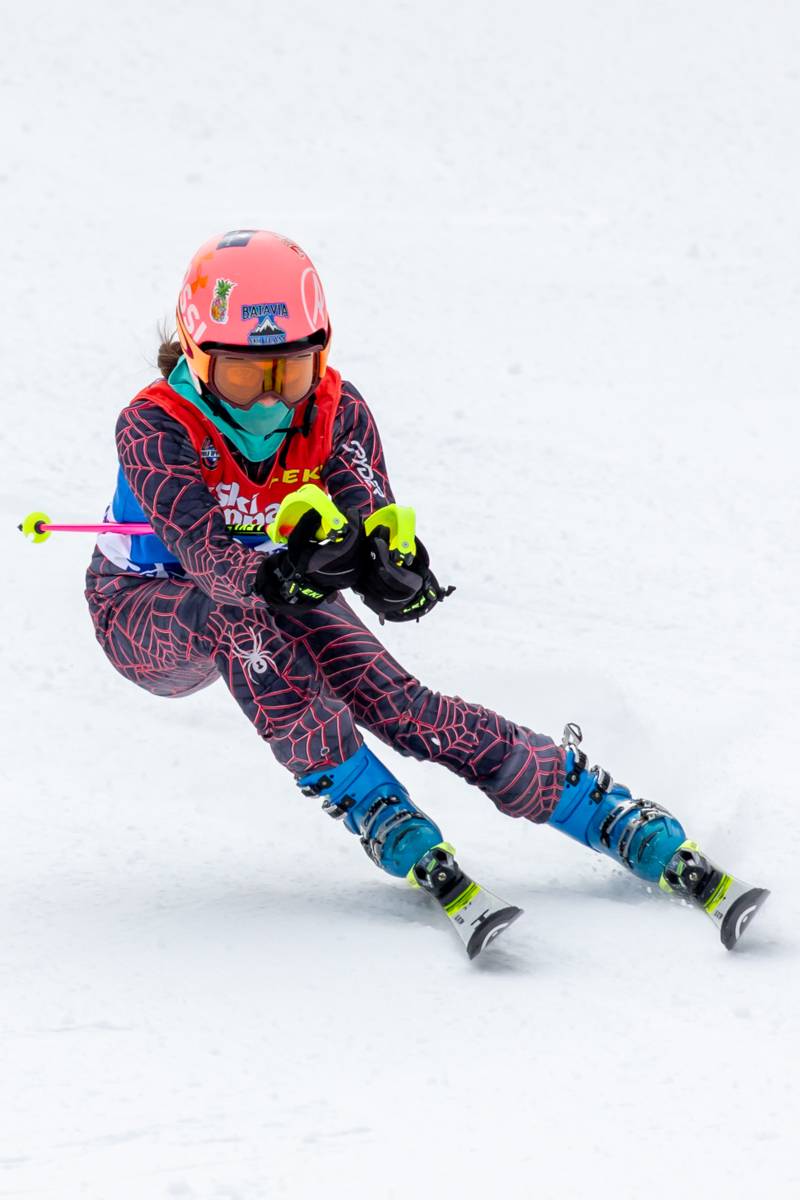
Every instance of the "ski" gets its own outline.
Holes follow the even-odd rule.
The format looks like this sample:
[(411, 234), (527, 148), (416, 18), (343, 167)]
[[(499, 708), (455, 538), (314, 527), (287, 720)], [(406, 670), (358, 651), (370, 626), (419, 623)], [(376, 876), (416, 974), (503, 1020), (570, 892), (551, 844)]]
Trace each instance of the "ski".
[(770, 895), (770, 890), (752, 886), (722, 871), (705, 856), (695, 842), (686, 841), (678, 849), (665, 869), (660, 882), (662, 890), (683, 896), (702, 909), (718, 929), (722, 943), (728, 951), (734, 948), (755, 914)]
[(408, 877), (413, 886), (419, 887), (435, 900), (457, 932), (471, 960), (475, 958), (522, 914), (523, 910), (502, 900), (477, 883), (463, 871), (454, 858), (454, 848), (448, 843), (442, 843), (427, 852), (412, 869)]

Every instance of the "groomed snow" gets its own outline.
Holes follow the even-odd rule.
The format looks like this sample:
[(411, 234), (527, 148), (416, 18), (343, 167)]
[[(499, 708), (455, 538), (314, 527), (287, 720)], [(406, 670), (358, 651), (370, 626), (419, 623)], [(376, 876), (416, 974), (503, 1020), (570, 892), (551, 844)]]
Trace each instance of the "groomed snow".
[[(680, 1195), (787, 1198), (798, 1195), (797, 717), (798, 713), (798, 390), (800, 15), (793, 4), (739, 1), (327, 4), (91, 3), (29, 3), (6, 13), (0, 50), (3, 394), (0, 826), (0, 1196), (103, 1200), (407, 1200), (408, 1196), (662, 1200)], [(94, 642), (81, 590), (91, 543), (68, 535), (34, 548), (14, 528), (31, 508), (63, 520), (99, 519), (114, 483), (114, 417), (153, 372), (157, 318), (168, 316), (189, 255), (210, 232), (251, 225), (289, 231), (313, 254), (329, 292), (337, 365), (371, 400), (383, 432), (399, 500), (414, 504), (439, 577), (459, 586), (454, 598), (420, 625), (385, 629), (386, 643), (429, 684), (479, 700), (556, 737), (567, 719), (581, 721), (591, 759), (675, 813), (718, 860), (774, 894), (738, 951), (726, 955), (705, 917), (650, 894), (615, 866), (548, 830), (510, 821), (445, 771), (386, 755), (480, 879), (527, 913), (476, 967), (426, 899), (380, 876), (345, 831), (299, 795), (220, 686), (179, 703), (153, 699), (116, 676)]]

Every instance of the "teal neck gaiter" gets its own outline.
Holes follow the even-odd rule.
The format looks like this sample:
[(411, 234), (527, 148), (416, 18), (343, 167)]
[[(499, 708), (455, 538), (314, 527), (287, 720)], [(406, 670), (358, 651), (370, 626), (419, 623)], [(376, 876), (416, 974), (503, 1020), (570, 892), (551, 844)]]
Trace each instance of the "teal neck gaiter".
[(195, 405), (236, 448), (251, 462), (261, 462), (273, 457), (281, 445), (292, 422), (292, 410), (281, 402), (268, 406), (257, 404), (249, 411), (238, 410), (215, 397), (216, 404), (231, 418), (231, 424), (213, 410), (203, 396), (199, 395), (193, 383), (186, 358), (182, 356), (166, 382), (181, 396)]

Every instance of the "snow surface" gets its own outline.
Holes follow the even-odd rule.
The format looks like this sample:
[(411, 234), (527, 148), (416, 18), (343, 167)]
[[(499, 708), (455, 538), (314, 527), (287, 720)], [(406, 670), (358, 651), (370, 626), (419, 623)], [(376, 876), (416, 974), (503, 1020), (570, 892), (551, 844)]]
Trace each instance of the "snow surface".
[[(5, 5), (1, 58), (3, 271), (2, 667), (0, 1195), (115, 1200), (260, 1200), (275, 1197), (543, 1197), (797, 1196), (798, 1183), (797, 627), (800, 11), (781, 0), (330, 4), (97, 3)], [(370, 399), (383, 429), (398, 498), (415, 506), (439, 576), (458, 585), (455, 597), (421, 625), (385, 630), (387, 644), (427, 682), (480, 700), (557, 737), (566, 719), (582, 722), (590, 755), (641, 793), (672, 806), (709, 852), (774, 895), (737, 953), (725, 954), (705, 917), (661, 898), (553, 831), (503, 819), (484, 798), (441, 770), (388, 756), (480, 880), (526, 909), (525, 918), (475, 967), (426, 898), (379, 876), (351, 837), (298, 794), (220, 687), (177, 703), (154, 699), (115, 676), (94, 642), (81, 591), (89, 542), (68, 535), (33, 548), (14, 529), (24, 512), (41, 507), (60, 520), (98, 519), (113, 487), (115, 414), (153, 373), (156, 319), (169, 314), (187, 259), (210, 231), (255, 225), (291, 232), (317, 259), (334, 318), (336, 364)]]

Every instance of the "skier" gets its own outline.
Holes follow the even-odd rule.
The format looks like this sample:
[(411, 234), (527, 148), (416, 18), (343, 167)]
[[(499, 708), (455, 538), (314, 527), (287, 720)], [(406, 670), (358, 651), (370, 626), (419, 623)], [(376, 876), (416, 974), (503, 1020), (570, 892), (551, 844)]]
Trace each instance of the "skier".
[(119, 465), (117, 488), (105, 519), (116, 524), (149, 521), (153, 534), (101, 533), (87, 573), (86, 594), (98, 641), (119, 673), (157, 696), (179, 697), (197, 691), (221, 676), (236, 702), (306, 795), (323, 797), (323, 808), (358, 836), (374, 863), (393, 876), (406, 877), (440, 902), (473, 956), (520, 914), (465, 876), (437, 825), (362, 740), (359, 725), (404, 755), (440, 763), (485, 793), (503, 814), (551, 825), (630, 869), (636, 875), (701, 906), (718, 925), (723, 943), (730, 949), (768, 893), (735, 880), (710, 862), (666, 809), (634, 796), (601, 768), (588, 766), (578, 726), (568, 725), (560, 745), (479, 705), (431, 691), (401, 667), (358, 617), (341, 593), (349, 588), (384, 621), (420, 620), (450, 595), (432, 572), (427, 551), (415, 535), (413, 512), (395, 505), (378, 431), (365, 400), (328, 362), (331, 328), (321, 283), (310, 258), (291, 240), (266, 231), (239, 230), (209, 239), (193, 257), (179, 293), (176, 341), (164, 340), (157, 359), (163, 378), (145, 387), (119, 416), (116, 432)]

